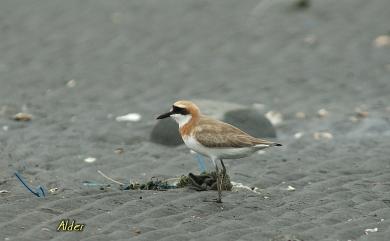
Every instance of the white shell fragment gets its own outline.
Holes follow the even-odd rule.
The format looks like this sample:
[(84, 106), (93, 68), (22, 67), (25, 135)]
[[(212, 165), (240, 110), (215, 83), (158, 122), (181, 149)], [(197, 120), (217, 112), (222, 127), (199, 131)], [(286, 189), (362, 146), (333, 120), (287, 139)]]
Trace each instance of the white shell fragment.
[(116, 121), (121, 122), (137, 122), (141, 120), (141, 115), (137, 113), (129, 113), (129, 114), (121, 116), (116, 117)]
[(86, 158), (83, 160), (87, 163), (92, 163), (96, 161), (96, 158), (90, 157)]
[(292, 186), (288, 186), (287, 189), (289, 191), (295, 191), (296, 189)]
[(231, 181), (232, 186), (233, 184), (233, 189), (237, 190), (238, 189), (245, 189), (250, 191), (256, 193), (260, 194), (261, 193), (259, 188), (256, 187), (252, 188), (248, 186), (244, 185), (241, 183)]
[(306, 114), (303, 112), (297, 112), (295, 115), (296, 118), (301, 119), (305, 119), (306, 118)]
[(374, 41), (374, 46), (378, 48), (389, 46), (390, 46), (390, 36), (388, 35), (381, 35), (377, 37)]
[(318, 42), (318, 38), (314, 35), (307, 35), (304, 39), (304, 41), (306, 44), (313, 45), (317, 43)]
[(9, 191), (7, 190), (0, 190), (0, 194), (9, 193)]
[(275, 126), (280, 125), (282, 123), (283, 119), (282, 114), (279, 112), (274, 111), (270, 111), (265, 114), (265, 115), (268, 120)]
[(359, 121), (359, 119), (355, 116), (350, 116), (349, 119), (351, 122), (355, 123)]
[(254, 106), (252, 107), (258, 110), (264, 110), (265, 109), (265, 105), (260, 103), (255, 103), (251, 106)]
[(326, 139), (328, 140), (333, 139), (333, 135), (331, 133), (327, 132), (317, 132), (313, 133), (313, 138), (317, 140)]
[(365, 229), (365, 234), (368, 235), (368, 233), (373, 232), (378, 232), (378, 228), (371, 228), (373, 229), (367, 228), (369, 229)]
[(357, 107), (355, 109), (356, 117), (359, 118), (364, 118), (368, 117), (369, 113), (368, 111), (363, 110), (363, 108)]
[(323, 118), (328, 116), (329, 114), (329, 112), (325, 109), (319, 109), (317, 113), (319, 117)]
[(58, 188), (54, 187), (56, 188), (53, 188), (49, 189), (50, 194), (51, 193), (56, 193), (54, 192), (58, 191)]
[(14, 116), (14, 120), (19, 121), (30, 121), (32, 119), (32, 115), (31, 114), (23, 113), (19, 113)]
[(304, 133), (302, 132), (298, 132), (294, 134), (294, 138), (297, 139), (301, 139), (299, 138), (303, 137)]
[(113, 153), (120, 154), (124, 153), (124, 149), (122, 148), (117, 148), (113, 151), (115, 152)]
[(73, 78), (72, 80), (70, 80), (66, 83), (67, 87), (72, 88), (76, 86), (76, 82)]

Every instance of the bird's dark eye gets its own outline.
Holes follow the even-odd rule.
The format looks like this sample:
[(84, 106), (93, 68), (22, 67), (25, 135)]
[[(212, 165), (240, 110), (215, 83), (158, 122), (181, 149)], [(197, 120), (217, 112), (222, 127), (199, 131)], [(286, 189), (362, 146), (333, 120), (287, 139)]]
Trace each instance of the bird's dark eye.
[(189, 113), (186, 108), (176, 107), (178, 106), (173, 106), (172, 111), (174, 114), (178, 114), (185, 115), (189, 114)]

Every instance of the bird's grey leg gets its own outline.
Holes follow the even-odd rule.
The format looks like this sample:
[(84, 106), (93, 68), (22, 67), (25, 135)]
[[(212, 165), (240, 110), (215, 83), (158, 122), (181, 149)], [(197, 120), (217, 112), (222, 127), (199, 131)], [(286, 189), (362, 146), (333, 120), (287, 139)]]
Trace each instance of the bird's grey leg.
[(220, 177), (218, 165), (215, 162), (215, 160), (213, 160), (214, 166), (215, 164), (216, 171), (217, 183), (218, 197), (216, 202), (218, 203), (222, 203), (222, 195), (220, 181)]
[[(222, 159), (220, 159), (221, 164), (222, 168), (221, 175), (221, 189), (222, 191), (222, 186), (225, 182), (224, 181), (226, 172), (226, 168), (224, 164)], [(225, 188), (226, 190), (226, 187)]]

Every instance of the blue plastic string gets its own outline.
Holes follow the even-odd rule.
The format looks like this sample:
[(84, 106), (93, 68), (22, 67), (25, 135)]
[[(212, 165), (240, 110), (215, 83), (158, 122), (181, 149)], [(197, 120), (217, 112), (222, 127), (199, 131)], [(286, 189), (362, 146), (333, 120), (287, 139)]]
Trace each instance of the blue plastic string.
[(199, 169), (201, 173), (206, 172), (206, 168), (204, 160), (204, 157), (202, 155), (196, 154), (195, 156), (198, 162), (199, 168)]
[(30, 188), (23, 179), (16, 171), (15, 174), (15, 175), (22, 184), (33, 194), (38, 197), (45, 197), (45, 192), (42, 186), (38, 186), (35, 190), (35, 191)]
[(83, 184), (85, 186), (108, 186), (108, 184), (104, 184), (93, 181), (84, 181)]

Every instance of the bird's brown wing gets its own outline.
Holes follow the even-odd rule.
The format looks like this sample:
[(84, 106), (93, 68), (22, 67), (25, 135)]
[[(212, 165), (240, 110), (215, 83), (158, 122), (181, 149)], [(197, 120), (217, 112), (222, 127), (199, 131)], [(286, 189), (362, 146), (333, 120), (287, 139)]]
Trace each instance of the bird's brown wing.
[(258, 145), (268, 145), (270, 146), (274, 143), (269, 141), (260, 139), (253, 137), (237, 128), (229, 124), (213, 119), (206, 117), (202, 117), (197, 124), (193, 133), (200, 144), (207, 147), (212, 148), (231, 148), (252, 147)]

